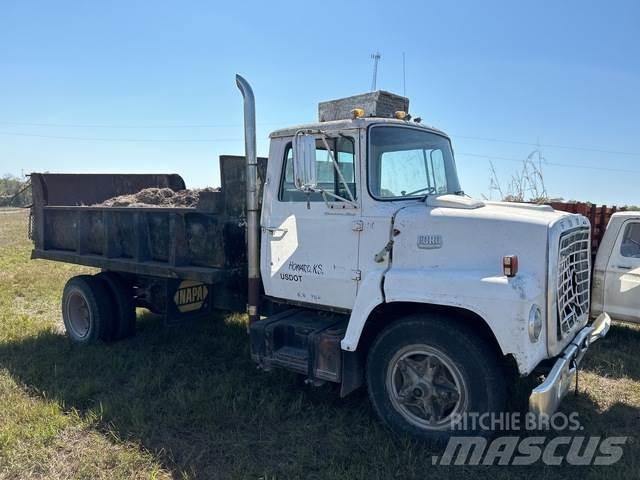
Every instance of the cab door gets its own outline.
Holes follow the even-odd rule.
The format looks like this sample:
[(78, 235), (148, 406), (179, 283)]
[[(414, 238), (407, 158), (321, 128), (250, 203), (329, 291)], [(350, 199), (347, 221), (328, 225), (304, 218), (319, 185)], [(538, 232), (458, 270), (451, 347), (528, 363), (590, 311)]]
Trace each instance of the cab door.
[(272, 143), (268, 176), (270, 196), (266, 197), (262, 212), (261, 273), (266, 295), (303, 303), (350, 309), (353, 307), (360, 277), (358, 270), (358, 247), (361, 215), (359, 199), (358, 148), (357, 130), (345, 130), (339, 134), (333, 133), (326, 139), (347, 185), (342, 182), (324, 143), (318, 134), (316, 144), (316, 167), (318, 186), (326, 191), (348, 199), (347, 187), (356, 201), (355, 205), (328, 197), (326, 199), (318, 192), (307, 194), (296, 189), (294, 183), (292, 145), (287, 139)]
[(640, 322), (640, 219), (632, 219), (623, 224), (607, 266), (605, 277), (605, 305), (604, 310), (614, 318), (627, 321)]

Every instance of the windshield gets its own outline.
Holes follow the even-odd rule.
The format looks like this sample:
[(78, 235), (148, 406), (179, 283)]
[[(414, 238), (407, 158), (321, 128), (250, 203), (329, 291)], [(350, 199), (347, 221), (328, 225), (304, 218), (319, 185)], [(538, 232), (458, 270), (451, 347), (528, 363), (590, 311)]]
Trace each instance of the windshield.
[(375, 198), (386, 199), (411, 198), (450, 193), (458, 193), (460, 189), (449, 139), (442, 136), (419, 129), (399, 126), (374, 126), (370, 128), (368, 175), (370, 192)]

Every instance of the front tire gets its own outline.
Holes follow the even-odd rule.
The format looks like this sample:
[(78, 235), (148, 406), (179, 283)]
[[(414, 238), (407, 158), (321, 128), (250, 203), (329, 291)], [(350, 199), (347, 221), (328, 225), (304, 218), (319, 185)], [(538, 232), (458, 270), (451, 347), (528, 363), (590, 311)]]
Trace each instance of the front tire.
[(456, 433), (487, 435), (491, 432), (470, 428), (469, 421), (464, 432), (456, 422), (467, 414), (503, 411), (506, 403), (505, 379), (497, 354), (486, 341), (469, 329), (445, 317), (433, 315), (412, 315), (397, 321), (382, 331), (375, 340), (369, 352), (366, 371), (369, 396), (375, 410), (383, 422), (397, 433), (406, 433), (427, 440), (439, 442)]

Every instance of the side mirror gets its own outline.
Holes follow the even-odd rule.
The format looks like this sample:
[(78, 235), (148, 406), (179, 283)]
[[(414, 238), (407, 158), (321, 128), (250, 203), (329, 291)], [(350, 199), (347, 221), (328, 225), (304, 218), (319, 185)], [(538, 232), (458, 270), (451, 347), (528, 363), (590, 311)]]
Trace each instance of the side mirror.
[(299, 132), (295, 136), (293, 142), (293, 160), (294, 182), (296, 189), (308, 192), (315, 190), (317, 186), (316, 159), (316, 141), (315, 136)]

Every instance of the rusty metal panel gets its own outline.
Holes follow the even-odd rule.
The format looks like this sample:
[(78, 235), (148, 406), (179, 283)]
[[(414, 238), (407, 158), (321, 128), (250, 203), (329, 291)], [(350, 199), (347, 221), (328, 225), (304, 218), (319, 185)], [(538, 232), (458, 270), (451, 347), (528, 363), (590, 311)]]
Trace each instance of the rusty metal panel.
[[(224, 211), (226, 215), (231, 216), (246, 217), (246, 201), (246, 165), (244, 157), (240, 156), (234, 156), (224, 155), (220, 157), (220, 165), (222, 192), (224, 196)], [(259, 208), (261, 208), (263, 186), (266, 176), (267, 158), (258, 157), (258, 188)]]
[(594, 259), (606, 230), (606, 228), (611, 217), (616, 211), (624, 211), (626, 208), (610, 207), (603, 205), (597, 205), (585, 202), (551, 202), (550, 204), (554, 209), (574, 213), (579, 213), (587, 217), (591, 224), (592, 254)]
[(82, 265), (138, 275), (167, 278), (179, 278), (199, 281), (210, 284), (241, 285), (246, 282), (246, 269), (238, 268), (234, 269), (208, 268), (189, 266), (179, 267), (157, 262), (142, 262), (131, 259), (109, 259), (99, 255), (85, 254), (81, 255), (74, 252), (55, 250), (32, 250), (31, 259), (44, 259)]
[(318, 106), (318, 113), (320, 122), (349, 119), (353, 118), (353, 110), (357, 108), (363, 109), (366, 117), (372, 117), (393, 118), (396, 111), (403, 111), (408, 112), (409, 104), (409, 99), (405, 97), (384, 91), (375, 91), (372, 92), (330, 101), (320, 102)]
[(57, 205), (61, 206), (82, 205), (88, 206), (100, 203), (110, 198), (117, 196), (136, 193), (146, 188), (156, 187), (177, 190), (186, 189), (183, 179), (178, 174), (68, 174), (46, 173), (31, 173), (31, 180), (40, 194), (38, 198), (34, 198), (34, 203), (39, 202), (51, 206)]
[[(144, 188), (157, 187), (178, 190), (186, 188), (179, 175), (152, 175), (32, 174), (34, 197), (33, 207), (34, 221), (34, 248), (31, 258), (41, 258), (85, 265), (142, 276), (189, 279), (217, 285), (217, 289), (234, 293), (234, 304), (246, 303), (246, 190), (245, 186), (246, 168), (244, 157), (220, 156), (222, 191), (204, 192), (202, 205), (194, 207), (109, 207), (95, 205), (117, 195), (133, 194)], [(267, 158), (259, 158), (258, 163), (260, 194), (266, 173)]]

